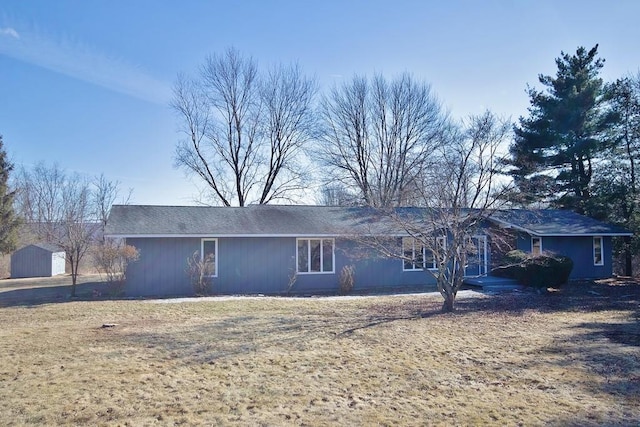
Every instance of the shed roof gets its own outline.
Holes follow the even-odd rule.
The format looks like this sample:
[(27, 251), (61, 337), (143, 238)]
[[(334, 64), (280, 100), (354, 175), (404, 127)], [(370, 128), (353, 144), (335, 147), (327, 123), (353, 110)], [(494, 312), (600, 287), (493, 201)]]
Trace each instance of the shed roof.
[(17, 250), (22, 250), (29, 247), (35, 247), (43, 250), (47, 252), (54, 253), (64, 252), (64, 250), (54, 244), (46, 243), (40, 242), (42, 243), (37, 243), (31, 244), (24, 246)]
[[(396, 223), (373, 209), (361, 207), (340, 207), (297, 205), (258, 205), (243, 207), (165, 206), (131, 205), (114, 205), (111, 211), (105, 235), (112, 237), (144, 237), (215, 236), (299, 236), (331, 236), (363, 233), (372, 234), (404, 233)], [(569, 211), (551, 210), (507, 210), (496, 212), (489, 218), (502, 226), (514, 228), (536, 235), (630, 235), (626, 230)], [(400, 213), (406, 215), (425, 215), (427, 210), (423, 208), (400, 208)]]

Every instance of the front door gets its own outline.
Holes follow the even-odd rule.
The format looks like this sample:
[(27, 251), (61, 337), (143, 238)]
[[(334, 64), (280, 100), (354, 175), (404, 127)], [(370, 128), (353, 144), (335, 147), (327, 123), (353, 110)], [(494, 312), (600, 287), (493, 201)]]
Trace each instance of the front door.
[(474, 236), (469, 239), (467, 246), (467, 254), (465, 268), (465, 276), (469, 277), (487, 275), (487, 236)]

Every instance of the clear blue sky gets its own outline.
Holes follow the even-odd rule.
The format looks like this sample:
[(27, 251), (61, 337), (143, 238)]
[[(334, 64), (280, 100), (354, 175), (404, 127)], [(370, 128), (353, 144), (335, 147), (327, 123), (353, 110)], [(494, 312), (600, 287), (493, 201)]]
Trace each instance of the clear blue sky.
[(29, 167), (41, 160), (58, 163), (63, 168), (93, 176), (102, 173), (134, 191), (132, 202), (144, 204), (191, 204), (197, 192), (194, 183), (173, 167), (173, 152), (178, 136), (176, 117), (167, 105), (178, 72), (194, 73), (208, 54), (222, 52), (231, 45), (265, 65), (297, 61), (309, 75), (315, 75), (322, 90), (358, 74), (382, 73), (389, 78), (405, 70), (430, 83), (442, 102), (456, 118), (488, 109), (514, 119), (527, 112), (526, 84), (537, 85), (537, 74), (555, 74), (555, 59), (563, 51), (572, 53), (581, 45), (589, 48), (599, 42), (600, 56), (606, 59), (603, 77), (608, 81), (640, 70), (640, 1), (537, 1), (317, 0), (246, 1), (66, 0), (4, 0), (0, 5), (0, 130), (12, 162)]

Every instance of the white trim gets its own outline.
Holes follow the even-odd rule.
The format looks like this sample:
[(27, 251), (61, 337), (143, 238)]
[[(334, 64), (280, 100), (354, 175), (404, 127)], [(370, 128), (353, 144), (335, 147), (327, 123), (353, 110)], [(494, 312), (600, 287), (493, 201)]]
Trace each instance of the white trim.
[[(474, 261), (477, 261), (477, 267), (478, 271), (476, 275), (468, 275), (467, 270), (469, 267), (469, 261), (468, 257), (467, 260), (464, 273), (465, 277), (471, 277), (482, 276), (487, 275), (488, 271), (488, 260), (489, 256), (488, 251), (488, 235), (473, 235), (469, 237), (471, 244), (475, 246), (474, 239), (482, 243), (481, 248), (478, 244), (478, 252)], [(480, 263), (481, 258), (483, 262)]]
[[(305, 275), (331, 274), (335, 274), (335, 238), (323, 237), (316, 236), (312, 237), (299, 236), (296, 240), (296, 256), (295, 260), (296, 266), (296, 274)], [(311, 271), (311, 240), (320, 240), (320, 271)], [(307, 271), (299, 271), (299, 265), (298, 261), (299, 255), (298, 249), (300, 240), (307, 240)], [(332, 257), (332, 271), (323, 271), (324, 263), (324, 243), (325, 239), (331, 241)]]
[[(402, 272), (429, 271), (437, 271), (439, 267), (433, 265), (437, 262), (434, 255), (433, 260), (430, 266), (427, 266), (427, 257), (426, 250), (431, 250), (423, 246), (423, 252), (422, 254), (423, 258), (422, 267), (412, 268), (409, 269), (405, 268), (405, 263), (410, 261), (402, 258)], [(415, 260), (416, 249), (415, 244), (421, 240), (414, 237), (408, 236), (403, 236), (401, 244), (402, 248), (403, 256), (404, 258), (404, 239), (412, 238), (412, 252)], [(438, 243), (438, 241), (442, 241), (443, 250), (446, 250), (447, 246), (447, 238), (445, 234), (440, 236), (436, 236), (436, 246)], [(414, 265), (419, 265), (414, 262), (410, 262)]]
[(632, 236), (634, 233), (595, 233), (573, 234), (555, 234), (537, 233), (531, 232), (528, 234), (532, 234), (541, 237), (589, 237), (606, 236), (610, 237), (623, 236)]
[[(215, 233), (216, 238), (258, 238), (271, 237), (294, 238), (300, 237), (301, 238), (334, 238), (338, 236), (335, 234), (260, 234), (225, 234)], [(201, 233), (199, 234), (105, 234), (104, 237), (115, 238), (201, 238), (210, 237), (213, 233)], [(343, 237), (351, 237), (346, 235)]]
[[(597, 267), (603, 266), (605, 265), (604, 258), (604, 240), (602, 236), (593, 236), (592, 242), (593, 260), (594, 266), (599, 266)], [(596, 239), (599, 239), (600, 243), (600, 262), (596, 264), (596, 244), (595, 246)]]
[(214, 258), (214, 273), (211, 277), (217, 278), (218, 276), (218, 260), (219, 256), (218, 251), (218, 240), (217, 238), (213, 238), (207, 237), (209, 238), (202, 238), (201, 241), (200, 248), (200, 252), (201, 260), (203, 260), (204, 256), (204, 243), (207, 241), (211, 241), (215, 242), (215, 246), (214, 251), (215, 251)]
[[(215, 235), (220, 238), (275, 238), (279, 237), (286, 238), (333, 238), (340, 237), (345, 239), (360, 237), (373, 237), (378, 236), (373, 234), (361, 234), (357, 235), (339, 234), (248, 234), (222, 234), (216, 233)], [(211, 235), (211, 233), (203, 233), (201, 234), (105, 234), (104, 237), (111, 238), (203, 238)], [(512, 226), (507, 228), (513, 228), (538, 237), (596, 237), (600, 236), (605, 237), (628, 236), (633, 236), (633, 233), (607, 233), (555, 234), (537, 233), (521, 227)], [(397, 234), (387, 236), (391, 237), (410, 237), (410, 234)]]
[[(422, 250), (422, 266), (421, 268), (417, 262), (416, 264), (416, 245), (417, 239), (414, 237), (406, 236), (402, 238), (401, 244), (402, 246), (402, 255), (404, 258), (405, 246), (405, 239), (411, 239), (412, 260), (402, 259), (402, 272), (424, 271), (426, 267), (426, 261), (425, 257), (426, 253), (426, 249), (423, 245)], [(413, 268), (406, 268), (405, 265), (410, 262)]]
[[(536, 235), (532, 235), (530, 239), (531, 245), (531, 251), (530, 251), (532, 255), (539, 255), (543, 253), (543, 240), (542, 236)], [(539, 239), (539, 253), (537, 254), (534, 253), (534, 239)]]

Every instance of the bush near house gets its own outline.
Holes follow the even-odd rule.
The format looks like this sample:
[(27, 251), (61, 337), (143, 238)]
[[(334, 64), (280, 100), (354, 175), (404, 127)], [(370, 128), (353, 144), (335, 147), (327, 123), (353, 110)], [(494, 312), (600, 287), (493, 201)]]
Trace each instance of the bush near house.
[(567, 256), (546, 252), (539, 255), (534, 255), (526, 253), (520, 250), (514, 250), (506, 254), (501, 265), (491, 272), (497, 276), (511, 278), (526, 286), (537, 287), (558, 287), (563, 284), (567, 283), (571, 272), (573, 268), (573, 261)]
[(355, 267), (352, 265), (347, 265), (342, 268), (339, 281), (340, 287), (340, 294), (345, 295), (349, 294), (353, 291), (355, 280)]

